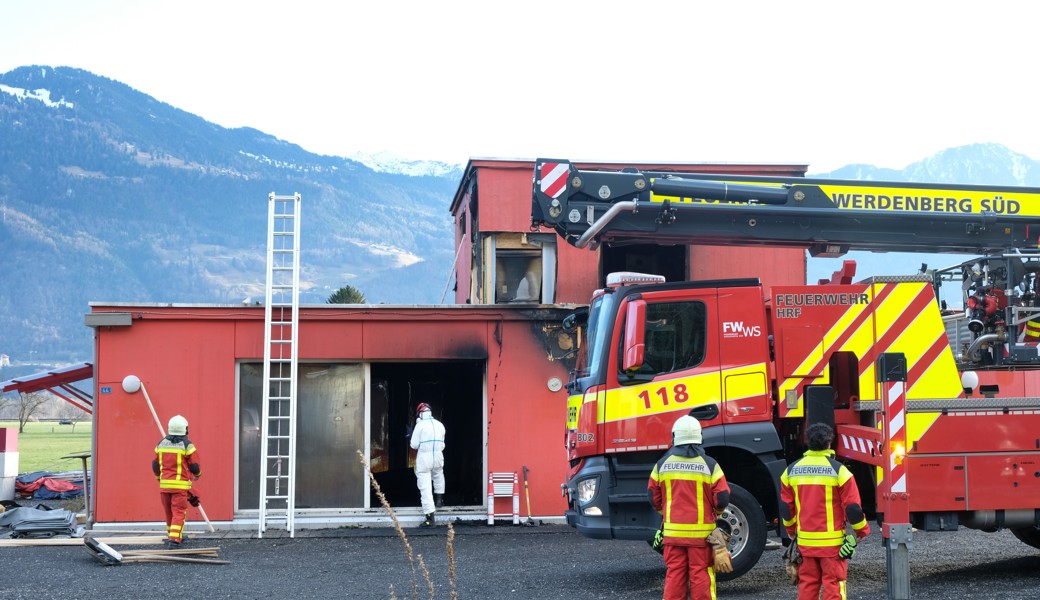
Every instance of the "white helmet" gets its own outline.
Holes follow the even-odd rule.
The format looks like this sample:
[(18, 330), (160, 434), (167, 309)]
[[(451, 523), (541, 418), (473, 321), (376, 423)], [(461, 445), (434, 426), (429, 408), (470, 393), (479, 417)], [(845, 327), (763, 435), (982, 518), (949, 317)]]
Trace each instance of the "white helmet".
[(176, 415), (169, 420), (168, 427), (168, 433), (171, 435), (187, 435), (188, 422), (182, 415)]
[(677, 419), (672, 428), (673, 440), (673, 445), (694, 444), (702, 444), (702, 429), (698, 420), (692, 416), (684, 415)]

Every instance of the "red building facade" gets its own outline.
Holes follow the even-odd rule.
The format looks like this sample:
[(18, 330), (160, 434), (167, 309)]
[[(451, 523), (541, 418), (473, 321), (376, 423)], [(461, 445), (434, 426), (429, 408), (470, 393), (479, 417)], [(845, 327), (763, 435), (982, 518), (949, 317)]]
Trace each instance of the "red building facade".
[[(359, 452), (400, 516), (418, 518), (420, 508), (404, 432), (418, 402), (429, 402), (447, 429), (447, 514), (471, 517), (486, 515), (488, 473), (529, 471), (530, 503), (534, 518), (559, 518), (565, 507), (559, 489), (568, 469), (563, 448), (567, 381), (577, 334), (563, 330), (559, 322), (576, 305), (585, 303), (611, 270), (658, 272), (672, 278), (759, 277), (768, 285), (805, 283), (805, 256), (801, 250), (639, 246), (591, 251), (559, 244), (554, 232), (529, 228), (533, 161), (472, 159), (468, 164), (451, 207), (456, 226), (456, 304), (433, 306), (305, 306), (300, 308), (296, 484), (297, 526), (385, 521)], [(139, 377), (162, 425), (177, 413), (189, 419), (189, 436), (199, 449), (204, 477), (195, 485), (210, 519), (224, 527), (256, 527), (259, 496), (264, 308), (235, 305), (157, 305), (93, 303), (86, 322), (95, 329), (94, 521), (100, 525), (163, 520), (149, 464), (159, 433), (143, 393), (127, 394), (120, 384), (128, 374)], [(801, 176), (806, 166), (693, 164), (670, 165), (578, 163), (580, 168), (614, 168)], [(508, 499), (495, 512), (510, 510)]]

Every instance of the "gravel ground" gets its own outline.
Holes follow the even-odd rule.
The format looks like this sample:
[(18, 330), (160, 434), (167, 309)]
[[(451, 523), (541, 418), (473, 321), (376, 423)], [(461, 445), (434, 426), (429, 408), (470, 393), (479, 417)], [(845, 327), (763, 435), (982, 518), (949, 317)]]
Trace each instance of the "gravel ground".
[[(388, 527), (327, 530), (298, 530), (296, 537), (247, 538), (240, 534), (198, 534), (188, 543), (197, 547), (217, 546), (228, 565), (157, 563), (102, 566), (81, 547), (34, 547), (0, 548), (0, 599), (41, 598), (391, 598), (391, 588), (399, 599), (432, 597), (421, 571), (416, 577), (419, 593), (414, 597), (411, 570), (400, 538)], [(459, 599), (505, 598), (518, 600), (657, 599), (661, 597), (664, 569), (660, 558), (643, 542), (591, 541), (560, 525), (525, 526), (458, 524), (453, 545), (455, 578), (449, 576), (445, 527), (405, 530), (417, 561), (421, 554), (438, 598), (452, 599), (452, 583)], [(1008, 532), (989, 534), (964, 529), (955, 533), (915, 532), (911, 554), (911, 592), (913, 600), (1006, 599), (1037, 599), (1040, 582), (1040, 552), (1021, 543)], [(792, 598), (796, 595), (782, 571), (780, 551), (768, 551), (752, 571), (738, 580), (719, 583), (718, 598), (738, 600)], [(850, 566), (849, 600), (875, 600), (887, 597), (885, 555), (876, 532), (862, 543)]]

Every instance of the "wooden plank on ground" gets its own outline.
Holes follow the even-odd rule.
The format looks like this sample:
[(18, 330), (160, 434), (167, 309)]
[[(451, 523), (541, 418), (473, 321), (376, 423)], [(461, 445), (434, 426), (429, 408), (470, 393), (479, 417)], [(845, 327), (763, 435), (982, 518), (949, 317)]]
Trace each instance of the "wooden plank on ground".
[[(54, 537), (34, 539), (30, 538), (0, 539), (0, 547), (52, 546), (70, 546), (83, 545), (83, 538)], [(103, 542), (111, 546), (120, 545), (162, 545), (167, 537), (159, 534), (151, 536), (91, 536), (96, 540)]]

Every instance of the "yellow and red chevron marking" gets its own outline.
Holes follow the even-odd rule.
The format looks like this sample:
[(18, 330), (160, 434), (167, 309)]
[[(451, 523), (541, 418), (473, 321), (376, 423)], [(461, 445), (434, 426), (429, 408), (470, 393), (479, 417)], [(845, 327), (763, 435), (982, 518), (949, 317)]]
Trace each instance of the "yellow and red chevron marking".
[(833, 323), (823, 336), (822, 348), (805, 359), (795, 372), (802, 374), (819, 372), (819, 377), (801, 376), (782, 378), (778, 385), (782, 398), (787, 390), (799, 391), (799, 407), (790, 411), (781, 405), (781, 416), (801, 416), (803, 412), (800, 392), (806, 383), (824, 383), (829, 381), (827, 361), (833, 351), (852, 352), (859, 360), (860, 400), (876, 400), (874, 363), (881, 352), (903, 352), (910, 367), (908, 397), (930, 398), (955, 397), (960, 393), (959, 377), (940, 316), (935, 307), (934, 295), (929, 285), (923, 282), (901, 282), (843, 287), (857, 293), (861, 291), (869, 297), (869, 303), (847, 306), (839, 316), (834, 310), (807, 310), (800, 320), (812, 325), (826, 325), (825, 319), (831, 318)]

